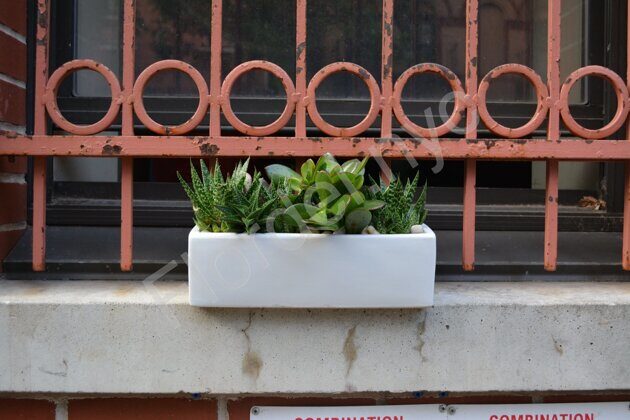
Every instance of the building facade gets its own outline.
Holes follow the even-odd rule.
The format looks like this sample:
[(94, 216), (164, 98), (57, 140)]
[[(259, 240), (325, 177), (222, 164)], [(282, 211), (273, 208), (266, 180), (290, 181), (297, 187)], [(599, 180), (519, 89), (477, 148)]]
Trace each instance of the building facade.
[[(368, 1), (248, 0), (3, 0), (0, 7), (0, 419), (176, 418), (239, 419), (257, 416), (256, 406), (364, 406), (437, 405), (450, 417), (468, 405), (630, 402), (630, 144), (628, 140), (628, 3), (622, 0), (372, 0)], [(435, 305), (425, 309), (202, 309), (188, 305), (186, 237), (191, 225), (191, 210), (177, 181), (177, 171), (187, 176), (191, 157), (229, 169), (248, 156), (257, 169), (273, 161), (296, 166), (328, 151), (341, 159), (369, 155), (368, 175), (409, 177), (419, 171), (429, 186), (429, 224), (438, 234)]]

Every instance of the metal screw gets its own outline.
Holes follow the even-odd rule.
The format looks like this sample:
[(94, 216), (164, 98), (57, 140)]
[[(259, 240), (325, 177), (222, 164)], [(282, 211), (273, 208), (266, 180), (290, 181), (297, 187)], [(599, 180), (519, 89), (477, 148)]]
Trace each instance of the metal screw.
[(450, 415), (454, 415), (456, 412), (457, 411), (455, 407), (453, 406), (449, 406), (448, 409), (448, 414)]
[(257, 407), (252, 407), (251, 412), (254, 415), (258, 415), (260, 413), (260, 409)]
[(439, 411), (440, 413), (444, 413), (446, 410), (446, 405), (442, 405), (444, 404), (440, 405), (439, 406)]

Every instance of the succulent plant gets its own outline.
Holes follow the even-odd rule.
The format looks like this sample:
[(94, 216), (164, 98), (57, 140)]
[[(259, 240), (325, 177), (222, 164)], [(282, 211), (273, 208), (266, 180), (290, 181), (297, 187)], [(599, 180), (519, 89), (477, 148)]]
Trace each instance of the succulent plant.
[(372, 216), (371, 211), (378, 209), (385, 204), (379, 200), (367, 200), (362, 191), (367, 158), (361, 161), (355, 159), (339, 164), (330, 153), (321, 156), (317, 163), (310, 159), (301, 166), (299, 173), (283, 165), (271, 165), (266, 168), (266, 172), (272, 181), (285, 180), (291, 192), (288, 200), (293, 204), (277, 217), (278, 223), (290, 231), (333, 232), (359, 233), (370, 224)]
[(417, 200), (414, 200), (419, 181), (419, 176), (417, 173), (413, 180), (405, 184), (398, 178), (394, 180), (388, 185), (381, 179), (379, 183), (373, 180), (374, 185), (367, 191), (370, 198), (383, 201), (385, 205), (373, 213), (373, 225), (377, 231), (383, 234), (397, 234), (410, 233), (413, 225), (421, 225), (425, 221), (427, 214), (425, 207), (427, 188), (426, 182)]
[(219, 163), (216, 162), (212, 175), (209, 171), (204, 161), (200, 159), (201, 172), (202, 176), (200, 177), (191, 160), (191, 186), (187, 183), (178, 171), (177, 174), (179, 180), (188, 197), (191, 201), (194, 215), (194, 221), (200, 230), (218, 232), (224, 231), (228, 228), (222, 222), (222, 213), (216, 206), (225, 202), (225, 181), (222, 175)]
[(356, 234), (363, 233), (375, 234), (410, 233), (412, 226), (422, 224), (426, 217), (426, 183), (418, 199), (414, 200), (419, 178), (418, 174), (411, 182), (404, 183), (398, 178), (388, 185), (381, 181), (368, 188), (364, 185), (367, 160), (352, 159), (341, 164), (328, 152), (315, 162), (310, 159), (303, 164), (298, 172), (284, 165), (270, 165), (265, 169), (271, 181), (267, 183), (259, 172), (248, 173), (249, 159), (237, 165), (233, 173), (224, 177), (218, 162), (211, 173), (202, 159), (200, 163), (200, 175), (191, 162), (191, 184), (187, 183), (178, 172), (178, 177), (192, 204), (195, 224), (203, 231), (220, 232), (311, 232), (315, 233), (328, 232)]
[(200, 177), (191, 161), (191, 186), (187, 183), (179, 173), (177, 174), (182, 185), (192, 203), (195, 223), (201, 231), (226, 232), (243, 232), (252, 233), (264, 229), (267, 218), (272, 211), (279, 206), (282, 195), (286, 195), (289, 191), (283, 183), (279, 182), (267, 185), (260, 173), (255, 171), (253, 177), (247, 172), (249, 160), (238, 164), (232, 174), (224, 178), (217, 162), (212, 174), (202, 160), (200, 164), (202, 177)]

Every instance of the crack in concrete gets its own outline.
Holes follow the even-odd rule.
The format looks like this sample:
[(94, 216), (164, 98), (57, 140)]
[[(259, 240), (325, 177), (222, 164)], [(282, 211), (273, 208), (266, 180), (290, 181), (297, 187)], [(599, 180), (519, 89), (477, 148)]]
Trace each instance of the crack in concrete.
[(357, 358), (357, 347), (354, 340), (356, 332), (357, 325), (355, 325), (348, 330), (346, 338), (344, 342), (343, 348), (342, 352), (347, 363), (346, 378), (347, 378)]
[(425, 332), (426, 328), (426, 320), (427, 314), (426, 310), (420, 310), (420, 314), (419, 319), (417, 326), (417, 344), (414, 348), (419, 354), (422, 362), (426, 362), (427, 358), (423, 354), (423, 349), (425, 342), (423, 336)]
[(68, 367), (66, 360), (62, 360), (63, 366), (64, 364), (64, 369), (60, 371), (56, 371), (48, 370), (43, 367), (39, 367), (39, 371), (50, 375), (62, 377), (67, 377), (67, 373)]
[(257, 353), (252, 350), (251, 341), (250, 337), (248, 332), (252, 324), (253, 318), (255, 314), (254, 312), (250, 312), (249, 315), (248, 322), (245, 328), (241, 330), (246, 340), (247, 347), (242, 363), (242, 370), (245, 374), (250, 376), (256, 381), (258, 378), (263, 365), (263, 361)]

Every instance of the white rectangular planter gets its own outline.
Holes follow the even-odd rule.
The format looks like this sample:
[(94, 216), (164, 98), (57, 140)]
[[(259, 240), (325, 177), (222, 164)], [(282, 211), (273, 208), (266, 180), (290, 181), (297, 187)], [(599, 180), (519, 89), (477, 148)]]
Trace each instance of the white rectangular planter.
[(425, 224), (424, 233), (395, 235), (339, 235), (268, 233), (250, 235), (246, 234), (201, 232), (195, 227), (189, 235), (189, 249), (188, 260), (190, 305), (207, 307), (231, 307), (342, 308), (399, 308), (432, 306), (433, 301), (436, 254), (436, 236)]

